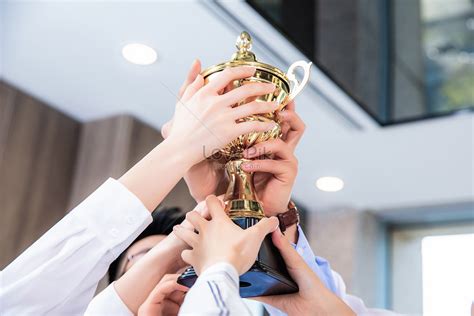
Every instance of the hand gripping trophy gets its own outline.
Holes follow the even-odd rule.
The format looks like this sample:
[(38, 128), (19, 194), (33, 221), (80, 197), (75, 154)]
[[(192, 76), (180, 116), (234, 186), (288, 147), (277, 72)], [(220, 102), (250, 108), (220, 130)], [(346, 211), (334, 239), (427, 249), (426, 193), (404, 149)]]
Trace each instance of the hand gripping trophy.
[[(251, 66), (256, 68), (255, 74), (251, 77), (234, 81), (228, 91), (248, 83), (257, 82), (273, 83), (276, 87), (273, 93), (257, 97), (256, 100), (271, 102), (275, 101), (280, 105), (275, 112), (264, 114), (254, 115), (244, 118), (245, 121), (273, 121), (277, 123), (273, 129), (265, 132), (254, 132), (240, 136), (219, 151), (220, 156), (224, 162), (229, 183), (224, 199), (226, 212), (235, 223), (244, 229), (252, 226), (265, 216), (263, 209), (255, 191), (253, 181), (253, 173), (245, 172), (240, 166), (247, 160), (243, 158), (243, 151), (258, 143), (281, 137), (281, 130), (276, 113), (281, 110), (301, 92), (309, 79), (311, 64), (303, 61), (298, 61), (292, 64), (286, 74), (276, 67), (257, 61), (255, 55), (251, 51), (252, 41), (250, 35), (246, 32), (242, 32), (236, 41), (237, 52), (233, 54), (231, 61), (225, 62), (205, 69), (202, 73), (206, 83), (212, 80), (214, 75), (227, 68), (241, 66)], [(251, 297), (290, 293), (298, 291), (298, 287), (289, 275), (282, 257), (272, 243), (270, 236), (267, 236), (262, 244), (255, 262), (251, 269), (240, 277), (240, 293), (242, 297)], [(197, 277), (193, 268), (189, 268), (179, 277), (178, 282), (189, 287), (193, 285)], [(296, 79), (295, 70), (300, 66), (304, 71), (303, 79), (300, 81)], [(242, 100), (237, 106), (254, 100)]]

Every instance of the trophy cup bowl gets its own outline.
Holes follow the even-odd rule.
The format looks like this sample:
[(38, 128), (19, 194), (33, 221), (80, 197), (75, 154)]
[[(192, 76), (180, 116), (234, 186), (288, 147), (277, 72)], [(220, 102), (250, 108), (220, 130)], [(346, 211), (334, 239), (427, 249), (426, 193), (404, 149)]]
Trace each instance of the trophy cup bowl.
[[(257, 61), (255, 55), (251, 51), (252, 41), (250, 35), (243, 31), (237, 39), (236, 46), (238, 51), (234, 53), (231, 60), (205, 69), (202, 73), (206, 84), (214, 79), (215, 75), (229, 67), (252, 66), (256, 68), (254, 75), (250, 77), (234, 81), (225, 88), (226, 92), (246, 84), (257, 82), (273, 83), (276, 87), (274, 92), (269, 94), (242, 100), (236, 106), (256, 100), (269, 102), (276, 101), (279, 105), (276, 111), (246, 117), (241, 121), (251, 121), (276, 122), (275, 127), (265, 132), (253, 132), (241, 135), (220, 150), (219, 155), (219, 160), (225, 163), (226, 174), (229, 184), (224, 199), (226, 212), (233, 221), (242, 228), (245, 229), (254, 225), (265, 216), (264, 211), (255, 191), (253, 180), (253, 172), (247, 172), (241, 169), (241, 164), (248, 160), (243, 158), (243, 151), (258, 143), (281, 137), (281, 128), (279, 124), (277, 114), (302, 91), (309, 79), (311, 63), (300, 61), (293, 63), (286, 74), (276, 67)], [(240, 277), (240, 293), (242, 297), (250, 297), (291, 293), (298, 291), (298, 287), (289, 275), (282, 257), (268, 235), (263, 242), (255, 263), (250, 270)], [(189, 268), (178, 278), (178, 283), (191, 287), (197, 277), (193, 268)], [(303, 68), (304, 74), (301, 82), (297, 78), (295, 72), (296, 68)]]

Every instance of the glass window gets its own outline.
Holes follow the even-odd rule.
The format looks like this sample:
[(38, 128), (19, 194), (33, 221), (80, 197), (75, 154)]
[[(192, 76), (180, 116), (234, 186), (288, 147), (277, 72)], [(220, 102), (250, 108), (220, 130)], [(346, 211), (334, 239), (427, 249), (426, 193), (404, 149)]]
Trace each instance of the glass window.
[(401, 313), (430, 316), (461, 315), (469, 315), (474, 296), (474, 223), (471, 221), (457, 224), (444, 223), (419, 225), (395, 226), (390, 230), (389, 255), (390, 268), (388, 293), (389, 308)]
[(474, 110), (474, 0), (381, 0), (375, 2), (371, 0), (325, 0), (303, 1), (279, 0), (247, 0), (251, 5), (314, 62), (361, 106), (379, 122), (384, 125), (448, 114), (461, 110)]
[(423, 238), (422, 243), (422, 262), (423, 296), (423, 311), (424, 315), (434, 316), (455, 315), (468, 315), (470, 311), (472, 302), (474, 301), (474, 234), (461, 234), (459, 235), (431, 236)]

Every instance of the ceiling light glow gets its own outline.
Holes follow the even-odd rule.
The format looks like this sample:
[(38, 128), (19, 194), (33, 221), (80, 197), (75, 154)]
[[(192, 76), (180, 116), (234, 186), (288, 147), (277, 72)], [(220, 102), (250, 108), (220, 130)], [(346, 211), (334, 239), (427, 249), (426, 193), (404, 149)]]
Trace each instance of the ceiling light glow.
[(330, 176), (326, 176), (324, 177), (320, 177), (316, 182), (316, 187), (320, 190), (326, 192), (336, 192), (341, 190), (344, 188), (344, 184), (343, 180), (337, 177)]
[(154, 63), (157, 59), (157, 54), (155, 50), (149, 46), (143, 44), (137, 43), (126, 44), (122, 49), (122, 56), (128, 61), (134, 64), (143, 65), (149, 65)]

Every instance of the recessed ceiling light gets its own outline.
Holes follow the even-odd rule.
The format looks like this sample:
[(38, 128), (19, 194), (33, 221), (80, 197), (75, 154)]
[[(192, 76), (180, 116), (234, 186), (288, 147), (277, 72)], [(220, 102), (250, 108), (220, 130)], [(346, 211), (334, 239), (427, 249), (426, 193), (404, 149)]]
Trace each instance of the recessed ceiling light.
[(344, 188), (344, 184), (343, 180), (337, 177), (329, 176), (319, 178), (316, 182), (316, 186), (319, 190), (327, 192), (336, 192), (341, 190)]
[(122, 54), (125, 59), (130, 62), (135, 64), (142, 65), (149, 65), (155, 62), (157, 58), (157, 54), (155, 50), (149, 46), (144, 44), (136, 43), (126, 44), (122, 49)]

